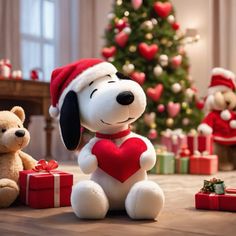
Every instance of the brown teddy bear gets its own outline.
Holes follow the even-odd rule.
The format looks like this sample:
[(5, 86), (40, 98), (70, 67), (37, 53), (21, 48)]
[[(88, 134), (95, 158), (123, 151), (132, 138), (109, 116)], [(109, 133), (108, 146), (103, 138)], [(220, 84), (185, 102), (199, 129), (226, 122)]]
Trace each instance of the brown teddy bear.
[(205, 107), (208, 112), (209, 112), (203, 120), (201, 125), (200, 125), (197, 130), (205, 134), (213, 134), (214, 144), (214, 153), (218, 155), (219, 159), (219, 170), (228, 171), (236, 169), (236, 111), (235, 113), (236, 105), (236, 96), (235, 92), (236, 88), (236, 84), (235, 75), (230, 71), (226, 70), (222, 68), (214, 68), (212, 71), (211, 83), (208, 89), (208, 94), (206, 98)]
[(19, 193), (18, 179), (19, 177), (19, 171), (26, 169), (31, 169), (35, 166), (36, 162), (32, 157), (20, 150), (27, 146), (30, 140), (30, 135), (28, 131), (23, 127), (23, 123), (25, 119), (25, 114), (23, 109), (19, 106), (15, 106), (9, 111), (0, 111), (0, 208), (8, 207), (14, 202), (17, 197)]

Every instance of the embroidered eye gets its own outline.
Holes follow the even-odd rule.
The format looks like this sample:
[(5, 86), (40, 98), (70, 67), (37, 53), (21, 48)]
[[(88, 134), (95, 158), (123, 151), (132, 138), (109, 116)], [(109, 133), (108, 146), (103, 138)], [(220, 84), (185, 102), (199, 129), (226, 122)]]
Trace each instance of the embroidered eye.
[(19, 126), (18, 124), (18, 128), (21, 128), (20, 124)]
[(115, 83), (117, 81), (115, 81), (111, 80), (113, 81), (108, 81), (108, 83)]
[(91, 99), (93, 95), (98, 89), (94, 89), (90, 95), (90, 99)]
[(2, 133), (6, 132), (6, 129), (4, 128), (2, 128), (1, 132), (2, 130)]

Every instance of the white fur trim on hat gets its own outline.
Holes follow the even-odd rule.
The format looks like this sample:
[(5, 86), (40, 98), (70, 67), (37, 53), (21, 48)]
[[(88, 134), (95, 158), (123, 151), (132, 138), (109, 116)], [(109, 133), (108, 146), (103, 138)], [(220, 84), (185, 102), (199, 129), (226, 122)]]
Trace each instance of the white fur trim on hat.
[(199, 125), (198, 128), (198, 132), (202, 132), (204, 134), (212, 134), (213, 131), (211, 127), (208, 125), (204, 123), (203, 123)]
[(217, 92), (223, 92), (232, 91), (232, 89), (226, 86), (222, 85), (216, 85), (218, 86), (210, 87), (209, 87), (207, 91), (208, 95), (211, 95), (216, 93)]
[(236, 129), (236, 120), (231, 120), (229, 124), (232, 129)]
[(229, 110), (223, 110), (220, 115), (221, 118), (226, 121), (231, 119), (231, 112), (230, 114)]
[(93, 81), (102, 77), (108, 74), (113, 74), (117, 72), (117, 70), (111, 63), (107, 62), (102, 62), (100, 63), (95, 65), (87, 69), (76, 77), (64, 90), (60, 97), (59, 102), (58, 101), (59, 108), (61, 107), (65, 97), (68, 92), (72, 90), (73, 91), (78, 92), (82, 89), (87, 85)]
[(232, 72), (228, 70), (218, 67), (214, 68), (212, 70), (212, 75), (220, 75), (226, 77), (224, 78), (232, 79), (235, 84), (235, 74)]
[(49, 114), (52, 115), (50, 116), (54, 118), (58, 116), (59, 114), (59, 109), (57, 107), (53, 107), (52, 104), (49, 109)]

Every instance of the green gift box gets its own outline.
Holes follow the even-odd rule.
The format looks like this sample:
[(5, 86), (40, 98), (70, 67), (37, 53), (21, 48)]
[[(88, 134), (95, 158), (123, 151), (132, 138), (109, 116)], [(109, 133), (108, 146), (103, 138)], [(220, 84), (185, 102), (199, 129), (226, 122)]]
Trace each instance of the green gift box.
[(175, 157), (174, 153), (170, 152), (160, 152), (162, 153), (157, 153), (157, 161), (154, 167), (151, 169), (149, 173), (154, 174), (174, 174), (175, 170)]
[(175, 164), (176, 173), (183, 174), (188, 174), (189, 172), (189, 157), (179, 157), (174, 161), (176, 161)]

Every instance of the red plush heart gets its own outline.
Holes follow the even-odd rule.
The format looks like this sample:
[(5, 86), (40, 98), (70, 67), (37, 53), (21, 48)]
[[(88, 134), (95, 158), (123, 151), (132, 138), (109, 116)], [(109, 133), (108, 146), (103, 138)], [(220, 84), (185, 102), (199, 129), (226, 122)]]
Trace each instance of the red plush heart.
[(143, 72), (135, 72), (131, 74), (131, 78), (135, 81), (141, 85), (143, 85), (145, 81), (146, 76), (145, 75)]
[(155, 88), (148, 88), (147, 91), (147, 96), (149, 97), (154, 101), (158, 101), (160, 98), (163, 92), (164, 88), (162, 84), (158, 84)]
[(102, 54), (105, 58), (109, 58), (115, 55), (116, 51), (116, 47), (114, 46), (110, 46), (112, 47), (106, 47), (102, 49)]
[(99, 141), (94, 145), (92, 149), (92, 153), (97, 157), (98, 162), (98, 166), (105, 172), (114, 178), (121, 182), (125, 182), (126, 180), (140, 169), (140, 157), (143, 152), (147, 150), (147, 147), (143, 140), (136, 138), (130, 138), (125, 141), (119, 148), (114, 143), (107, 139), (103, 139)]
[(129, 36), (129, 35), (122, 31), (115, 36), (115, 41), (120, 47), (124, 47), (126, 44), (128, 40)]
[(164, 3), (160, 2), (156, 2), (153, 6), (155, 11), (158, 15), (159, 16), (162, 18), (166, 18), (170, 13), (172, 9), (172, 6), (170, 2), (166, 2)]
[(150, 45), (148, 45), (145, 43), (140, 43), (138, 47), (139, 49), (140, 54), (145, 58), (148, 60), (152, 60), (155, 56), (155, 55), (158, 51), (159, 47), (158, 49), (158, 45), (154, 44)]

